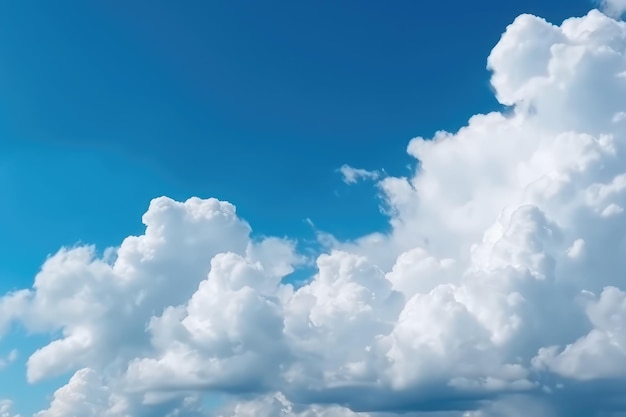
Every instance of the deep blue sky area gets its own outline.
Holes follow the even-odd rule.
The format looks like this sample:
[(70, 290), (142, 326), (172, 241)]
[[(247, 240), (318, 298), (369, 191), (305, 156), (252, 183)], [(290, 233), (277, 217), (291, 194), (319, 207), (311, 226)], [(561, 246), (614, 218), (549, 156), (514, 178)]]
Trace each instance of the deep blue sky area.
[(310, 217), (317, 226), (346, 239), (384, 226), (371, 185), (345, 186), (335, 170), (344, 163), (367, 169), (384, 169), (395, 175), (408, 174), (405, 148), (411, 136), (430, 136), (437, 129), (457, 130), (472, 114), (499, 108), (489, 88), (486, 58), (506, 26), (521, 12), (535, 13), (555, 22), (587, 12), (592, 5), (588, 0), (507, 2), (491, 0), (445, 2), (319, 1), (59, 1), (2, 2), (0, 10), (0, 287), (29, 283), (42, 260), (61, 246), (80, 242), (116, 246), (125, 235), (142, 232), (140, 218), (152, 196), (167, 195), (177, 198), (213, 196), (233, 202), (258, 233), (297, 236), (311, 234), (305, 218)]

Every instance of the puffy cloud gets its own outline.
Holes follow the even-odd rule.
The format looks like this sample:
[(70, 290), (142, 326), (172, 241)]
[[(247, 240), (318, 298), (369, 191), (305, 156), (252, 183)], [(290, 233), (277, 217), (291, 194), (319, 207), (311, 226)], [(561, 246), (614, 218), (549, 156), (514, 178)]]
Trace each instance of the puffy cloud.
[(114, 384), (110, 385), (95, 371), (89, 368), (85, 368), (78, 371), (72, 376), (67, 385), (60, 388), (55, 392), (49, 408), (36, 413), (34, 417), (67, 417), (71, 416), (92, 417), (146, 417), (158, 415), (168, 417), (199, 417), (206, 416), (199, 411), (199, 402), (197, 396), (186, 396), (182, 395), (170, 396), (165, 395), (141, 398), (124, 395), (120, 395)]
[[(168, 340), (178, 328), (168, 326), (180, 305), (187, 304), (190, 313), (185, 321), (194, 342), (190, 346), (200, 345), (198, 361), (214, 349), (223, 351), (224, 362), (215, 366), (223, 368), (222, 387), (232, 386), (237, 378), (250, 388), (250, 373), (243, 362), (245, 355), (238, 353), (244, 340), (253, 351), (260, 350), (259, 336), (269, 343), (256, 360), (267, 369), (273, 364), (267, 360), (274, 336), (281, 337), (280, 301), (272, 302), (279, 310), (273, 313), (271, 300), (282, 277), (293, 271), (293, 266), (302, 262), (302, 257), (295, 254), (293, 242), (273, 237), (256, 240), (250, 238), (250, 226), (236, 216), (234, 205), (213, 199), (203, 200), (194, 197), (183, 203), (160, 197), (153, 201), (143, 218), (146, 228), (144, 235), (127, 237), (119, 248), (108, 249), (100, 256), (93, 247), (85, 246), (63, 249), (47, 260), (36, 277), (32, 290), (7, 295), (0, 302), (15, 317), (19, 318), (29, 331), (52, 332), (61, 336), (33, 353), (27, 361), (27, 375), (31, 382), (77, 370), (69, 384), (58, 391), (50, 409), (41, 416), (69, 416), (78, 405), (96, 416), (110, 409), (111, 416), (123, 415), (118, 409), (128, 402), (133, 404), (138, 401), (119, 393), (128, 391), (114, 376), (128, 371), (128, 383), (139, 368), (138, 364), (148, 362), (148, 352), (159, 352), (159, 343)], [(137, 386), (158, 386), (164, 381), (171, 387), (177, 385), (174, 379), (159, 380), (143, 366)], [(231, 316), (217, 327), (212, 321), (227, 313), (235, 314), (243, 308), (238, 327), (232, 327)], [(171, 344), (164, 356), (194, 367), (192, 356), (177, 358)], [(274, 314), (277, 327), (273, 335), (268, 334), (269, 320)], [(205, 304), (210, 296), (225, 309)], [(174, 410), (175, 400), (182, 397), (177, 394), (166, 402)], [(243, 375), (237, 376), (231, 365), (238, 365)], [(148, 392), (143, 397), (163, 397), (155, 392)], [(180, 375), (182, 369), (177, 361), (173, 369)], [(201, 346), (211, 340), (216, 344), (209, 348)], [(198, 365), (197, 370), (204, 374), (208, 372)], [(250, 324), (251, 317), (261, 325)], [(231, 345), (225, 344), (229, 337), (233, 338)], [(252, 289), (261, 293), (257, 298)]]
[[(347, 243), (329, 239), (332, 248), (317, 258), (315, 275), (297, 288), (284, 279), (302, 261), (292, 241), (275, 238), (256, 239), (230, 203), (195, 198), (179, 203), (163, 197), (153, 201), (144, 217), (145, 234), (128, 238), (118, 247), (99, 255), (93, 247), (64, 248), (45, 262), (32, 288), (0, 298), (0, 330), (16, 319), (33, 332), (51, 332), (59, 337), (30, 356), (27, 377), (32, 381), (75, 371), (69, 383), (57, 391), (49, 408), (38, 416), (103, 415), (113, 417), (150, 415), (201, 416), (202, 392), (221, 392), (233, 399), (220, 416), (381, 417), (403, 412), (444, 417), (517, 416), (521, 411), (544, 417), (617, 415), (626, 412), (623, 391), (626, 368), (626, 284), (622, 273), (626, 268), (626, 224), (623, 211), (626, 206), (626, 25), (594, 10), (584, 17), (568, 19), (558, 27), (532, 15), (519, 16), (508, 28), (488, 58), (495, 95), (510, 110), (475, 116), (457, 133), (439, 132), (431, 139), (414, 138), (407, 148), (419, 166), (411, 178), (386, 177), (379, 181), (392, 228), (388, 234), (375, 233)], [(350, 183), (370, 174), (345, 166), (344, 178)]]
[(153, 388), (175, 387), (216, 387), (221, 389), (246, 390), (263, 388), (271, 385), (279, 376), (279, 365), (288, 353), (283, 342), (283, 315), (279, 298), (274, 293), (281, 276), (265, 275), (262, 265), (253, 263), (239, 255), (226, 253), (213, 258), (209, 275), (184, 307), (167, 309), (164, 314), (152, 320), (149, 327), (153, 335), (153, 343), (161, 353), (157, 359), (148, 358), (132, 361), (127, 375), (134, 387), (144, 383)]
[(43, 331), (60, 331), (63, 337), (36, 351), (28, 360), (28, 378), (33, 381), (88, 366), (101, 366), (134, 358), (149, 343), (149, 338), (144, 331), (146, 324), (154, 314), (160, 314), (164, 307), (181, 303), (188, 299), (209, 270), (212, 257), (223, 250), (244, 253), (249, 242), (250, 226), (237, 218), (232, 204), (211, 200), (190, 199), (183, 204), (164, 198), (153, 200), (143, 220), (146, 225), (145, 235), (128, 237), (117, 250), (108, 252), (100, 259), (92, 246), (65, 249), (48, 259), (35, 279), (28, 311), (23, 314), (23, 320), (29, 329)]
[(59, 417), (71, 415), (78, 415), (89, 417), (115, 415), (118, 404), (109, 404), (109, 388), (105, 386), (94, 371), (90, 369), (81, 369), (73, 375), (67, 385), (57, 390), (54, 395), (54, 398), (49, 409), (36, 414), (37, 417)]
[(615, 287), (606, 287), (598, 298), (592, 293), (584, 294), (588, 297), (586, 311), (589, 320), (593, 327), (587, 334), (567, 346), (562, 350), (555, 346), (542, 348), (534, 359), (534, 366), (539, 367), (547, 367), (558, 374), (577, 380), (589, 380), (620, 377), (626, 376), (626, 332), (624, 332), (626, 321), (626, 293)]

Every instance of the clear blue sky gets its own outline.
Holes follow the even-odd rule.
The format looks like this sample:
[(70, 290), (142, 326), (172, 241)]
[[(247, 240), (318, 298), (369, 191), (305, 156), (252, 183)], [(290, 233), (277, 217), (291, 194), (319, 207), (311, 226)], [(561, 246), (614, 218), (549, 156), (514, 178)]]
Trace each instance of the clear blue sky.
[[(589, 0), (527, 1), (478, 0), (473, 2), (363, 1), (77, 1), (2, 1), (0, 16), (0, 290), (29, 286), (42, 261), (61, 246), (85, 241), (102, 247), (118, 244), (125, 235), (142, 232), (140, 218), (151, 198), (165, 194), (178, 199), (213, 196), (233, 202), (258, 233), (311, 238), (306, 218), (341, 237), (352, 237), (384, 226), (368, 185), (347, 188), (335, 170), (343, 164), (402, 175), (409, 160), (404, 151), (410, 138), (443, 129), (456, 130), (473, 114), (498, 109), (489, 85), (485, 59), (507, 25), (521, 12), (533, 13), (558, 23), (566, 17), (584, 14), (593, 6)], [(8, 372), (14, 380), (0, 379), (0, 397), (14, 398), (29, 411), (22, 366)]]

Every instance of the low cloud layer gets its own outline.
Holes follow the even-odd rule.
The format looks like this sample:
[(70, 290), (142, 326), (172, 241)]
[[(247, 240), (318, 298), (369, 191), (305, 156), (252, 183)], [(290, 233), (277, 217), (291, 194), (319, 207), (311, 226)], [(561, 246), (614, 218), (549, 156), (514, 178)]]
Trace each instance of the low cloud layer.
[[(234, 205), (213, 199), (177, 202), (167, 198), (154, 199), (143, 218), (146, 232), (100, 254), (92, 247), (64, 248), (45, 262), (32, 287), (0, 298), (0, 330), (16, 320), (32, 332), (59, 334), (59, 338), (31, 354), (27, 364), (28, 379), (33, 383), (70, 372), (74, 375), (37, 417), (103, 416), (338, 417), (388, 417), (402, 412), (409, 416), (490, 417), (624, 416), (626, 371), (626, 220), (626, 25), (594, 10), (584, 17), (570, 19), (557, 26), (531, 15), (522, 15), (510, 25), (487, 59), (497, 99), (513, 110), (475, 116), (457, 133), (439, 132), (432, 139), (414, 138), (407, 148), (419, 166), (413, 178), (386, 177), (377, 184), (384, 195), (392, 229), (388, 234), (374, 233), (352, 242), (339, 242), (317, 259), (317, 274), (297, 289), (283, 280), (303, 260), (292, 241), (277, 238), (251, 239), (251, 227), (237, 216)], [(206, 411), (204, 395), (221, 397), (219, 410)], [(9, 402), (0, 402), (0, 417), (9, 416)]]

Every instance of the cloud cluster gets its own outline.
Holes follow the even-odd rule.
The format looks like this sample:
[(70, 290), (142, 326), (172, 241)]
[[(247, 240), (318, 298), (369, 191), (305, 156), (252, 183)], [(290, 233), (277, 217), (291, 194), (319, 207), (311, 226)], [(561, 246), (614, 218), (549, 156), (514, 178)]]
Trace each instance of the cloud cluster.
[[(213, 199), (178, 202), (165, 198), (154, 199), (144, 217), (145, 234), (126, 238), (119, 247), (98, 254), (93, 247), (65, 248), (47, 260), (30, 288), (0, 298), (0, 329), (16, 319), (32, 332), (51, 332), (59, 337), (30, 355), (27, 376), (31, 382), (70, 372), (74, 374), (39, 417), (99, 416), (340, 417), (379, 417), (397, 414), (477, 417), (500, 416), (611, 416), (626, 412), (623, 385), (626, 380), (626, 229), (626, 25), (594, 10), (584, 17), (568, 19), (558, 27), (531, 15), (522, 15), (510, 25), (488, 58), (496, 97), (509, 111), (474, 116), (457, 133), (439, 132), (432, 139), (414, 138), (407, 148), (419, 166), (412, 178), (386, 177), (379, 182), (393, 229), (387, 234), (374, 233), (352, 242), (336, 242), (316, 259), (317, 271), (304, 285), (294, 287), (285, 279), (302, 260), (292, 241), (276, 238), (253, 239), (249, 225), (237, 216), (234, 205)], [(227, 400), (219, 410), (203, 408), (203, 394), (220, 392)]]

